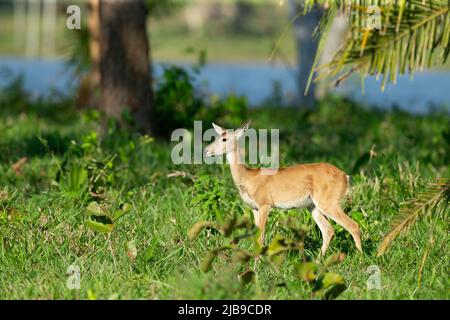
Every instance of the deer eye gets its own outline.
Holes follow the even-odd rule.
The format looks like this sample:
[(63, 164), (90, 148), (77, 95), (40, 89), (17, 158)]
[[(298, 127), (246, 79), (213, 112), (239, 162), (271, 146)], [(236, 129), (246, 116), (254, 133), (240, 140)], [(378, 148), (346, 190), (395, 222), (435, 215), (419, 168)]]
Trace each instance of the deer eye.
[(222, 138), (222, 142), (226, 142), (227, 140), (227, 138)]

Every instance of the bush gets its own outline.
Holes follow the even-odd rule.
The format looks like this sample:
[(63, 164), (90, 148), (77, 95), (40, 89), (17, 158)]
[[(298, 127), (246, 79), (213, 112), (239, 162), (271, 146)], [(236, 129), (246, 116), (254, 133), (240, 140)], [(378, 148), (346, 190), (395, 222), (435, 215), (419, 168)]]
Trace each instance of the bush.
[(247, 114), (247, 102), (245, 97), (231, 96), (222, 99), (214, 97), (209, 101), (200, 95), (194, 85), (194, 78), (188, 71), (181, 67), (177, 66), (165, 67), (162, 77), (159, 79), (155, 93), (155, 118), (157, 125), (157, 135), (163, 137), (168, 138), (173, 130), (179, 128), (191, 129), (195, 120), (200, 120), (208, 122), (218, 122), (227, 126), (234, 127), (239, 125), (246, 120)]

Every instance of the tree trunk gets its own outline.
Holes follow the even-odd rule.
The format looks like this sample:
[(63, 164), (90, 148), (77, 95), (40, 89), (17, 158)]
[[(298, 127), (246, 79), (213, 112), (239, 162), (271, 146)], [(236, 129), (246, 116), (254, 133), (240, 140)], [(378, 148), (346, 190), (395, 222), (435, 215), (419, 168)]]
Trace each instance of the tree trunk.
[(151, 80), (149, 52), (149, 45), (146, 28), (147, 8), (144, 0), (100, 0), (100, 22), (101, 26), (100, 45), (101, 49), (100, 70), (100, 79), (102, 94), (101, 108), (107, 115), (121, 120), (124, 110), (130, 110), (138, 126), (146, 132), (152, 132), (153, 94)]
[[(333, 58), (336, 52), (345, 42), (344, 40), (347, 28), (348, 28), (348, 19), (345, 15), (341, 14), (335, 18), (331, 26), (327, 40), (325, 44), (321, 55), (319, 58), (318, 66), (320, 66), (330, 62)], [(327, 92), (328, 88), (324, 83), (319, 81), (318, 86), (316, 86), (316, 95), (319, 99), (324, 97)]]
[(92, 108), (98, 106), (100, 102), (99, 92), (100, 82), (100, 61), (101, 57), (100, 44), (100, 0), (89, 0), (88, 2), (89, 12), (87, 21), (89, 36), (89, 48), (90, 70), (88, 74), (81, 77), (76, 99), (76, 104), (77, 108)]
[[(308, 93), (304, 95), (310, 73), (316, 54), (318, 46), (318, 41), (314, 41), (313, 34), (315, 29), (318, 25), (323, 13), (321, 9), (316, 8), (306, 15), (301, 15), (294, 21), (294, 32), (297, 49), (298, 72), (297, 81), (297, 85), (299, 92), (299, 102), (302, 107), (312, 108), (315, 104), (316, 100), (316, 85), (311, 83)], [(302, 0), (300, 4), (295, 0), (289, 0), (289, 10), (291, 18), (294, 18), (298, 13), (303, 11)]]
[(88, 18), (89, 40), (89, 50), (90, 54), (91, 70), (90, 74), (92, 85), (95, 89), (99, 86), (100, 82), (100, 57), (101, 59), (100, 42), (101, 35), (100, 26), (100, 0), (89, 0), (89, 14)]

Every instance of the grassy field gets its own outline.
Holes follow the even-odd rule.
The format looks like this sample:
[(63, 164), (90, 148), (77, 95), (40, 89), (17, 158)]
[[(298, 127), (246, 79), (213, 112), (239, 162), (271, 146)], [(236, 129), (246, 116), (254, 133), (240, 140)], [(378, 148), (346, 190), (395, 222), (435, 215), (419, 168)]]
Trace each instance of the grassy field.
[[(293, 266), (300, 260), (298, 253), (288, 253), (278, 272), (264, 263), (256, 264), (256, 280), (246, 285), (236, 275), (244, 269), (227, 254), (220, 255), (209, 272), (201, 272), (198, 266), (210, 250), (228, 241), (216, 232), (203, 231), (194, 243), (187, 239), (188, 229), (200, 220), (220, 221), (233, 215), (251, 217), (251, 210), (240, 202), (227, 165), (173, 165), (170, 159), (171, 144), (116, 127), (112, 121), (104, 125), (96, 112), (73, 110), (70, 102), (29, 101), (18, 86), (0, 92), (0, 99), (0, 299), (248, 299), (312, 299), (310, 284), (296, 278)], [(255, 128), (281, 128), (281, 165), (323, 161), (331, 162), (353, 176), (351, 199), (344, 209), (362, 226), (364, 255), (358, 254), (348, 233), (335, 225), (336, 235), (328, 253), (346, 252), (346, 259), (330, 269), (344, 277), (347, 287), (338, 299), (449, 299), (448, 212), (440, 220), (431, 216), (418, 222), (408, 234), (398, 239), (384, 257), (376, 258), (377, 247), (404, 202), (415, 197), (425, 184), (450, 175), (449, 114), (434, 113), (424, 116), (413, 116), (403, 112), (368, 110), (340, 98), (328, 97), (312, 112), (272, 108), (252, 109), (247, 112)], [(269, 215), (267, 242), (280, 235), (295, 239), (295, 234), (281, 223), (288, 215), (308, 228), (304, 244), (305, 257), (316, 259), (321, 245), (320, 233), (307, 210), (274, 211)], [(102, 234), (87, 227), (88, 207), (94, 201), (102, 205), (103, 211), (114, 212), (126, 206), (131, 209), (116, 222), (112, 233)], [(381, 289), (367, 289), (368, 268), (374, 265), (381, 270)], [(72, 264), (78, 267), (81, 280), (79, 289), (69, 289), (67, 285)], [(184, 176), (167, 177), (176, 170), (184, 172)], [(371, 149), (375, 152), (370, 160), (366, 156)], [(244, 248), (251, 248), (251, 243), (243, 242)]]

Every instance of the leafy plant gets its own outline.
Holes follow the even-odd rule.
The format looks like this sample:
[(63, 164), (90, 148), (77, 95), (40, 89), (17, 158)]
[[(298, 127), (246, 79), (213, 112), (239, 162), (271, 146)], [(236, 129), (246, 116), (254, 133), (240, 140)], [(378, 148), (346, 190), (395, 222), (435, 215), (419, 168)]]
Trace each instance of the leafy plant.
[(435, 183), (431, 183), (427, 185), (424, 191), (420, 192), (417, 196), (406, 203), (401, 207), (399, 216), (395, 218), (390, 231), (384, 238), (378, 250), (378, 256), (383, 255), (387, 250), (393, 241), (400, 235), (408, 231), (419, 219), (431, 214), (435, 214), (436, 219), (444, 215), (448, 214), (450, 199), (450, 182), (443, 179), (440, 181)]
[(206, 98), (199, 94), (199, 90), (195, 85), (195, 80), (194, 75), (202, 65), (194, 66), (193, 73), (179, 66), (171, 66), (165, 67), (162, 77), (158, 81), (155, 92), (155, 113), (156, 123), (158, 123), (157, 134), (163, 137), (169, 137), (173, 130), (179, 128), (192, 128), (195, 120), (201, 120), (205, 122), (219, 121), (224, 125), (236, 126), (241, 124), (247, 117), (247, 102), (245, 98), (232, 95), (223, 99), (215, 97), (208, 103)]
[[(398, 73), (408, 73), (412, 75), (416, 72), (437, 64), (445, 63), (450, 53), (450, 23), (449, 2), (445, 0), (382, 0), (374, 2), (369, 0), (355, 1), (340, 0), (336, 1), (320, 0), (306, 0), (305, 5), (305, 13), (319, 4), (324, 6), (325, 12), (319, 27), (321, 37), (317, 57), (320, 56), (333, 22), (339, 14), (345, 14), (349, 21), (349, 26), (344, 43), (329, 62), (317, 68), (318, 73), (317, 80), (327, 77), (335, 78), (335, 85), (339, 84), (357, 70), (363, 78), (370, 75), (382, 76), (381, 89), (384, 90), (388, 81), (396, 83)], [(371, 10), (379, 10), (379, 26), (375, 27), (371, 25), (376, 12)], [(309, 78), (311, 83), (316, 63)]]
[(76, 194), (80, 194), (87, 190), (88, 186), (88, 172), (83, 166), (77, 165), (72, 165), (67, 175), (66, 181), (64, 186), (64, 190), (70, 193)]
[(194, 182), (194, 183), (190, 189), (190, 191), (193, 196), (191, 200), (191, 205), (199, 209), (200, 212), (204, 215), (206, 219), (217, 219), (222, 222), (224, 218), (224, 206), (227, 201), (223, 201), (226, 196), (226, 190), (223, 181), (216, 176), (207, 174), (201, 174)]
[(87, 227), (95, 231), (103, 233), (109, 233), (113, 231), (115, 223), (122, 217), (131, 210), (131, 205), (127, 203), (124, 203), (120, 205), (119, 209), (113, 211), (104, 204), (102, 205), (95, 202), (91, 202), (86, 209), (89, 217), (85, 224)]
[[(204, 272), (211, 270), (213, 263), (221, 253), (228, 252), (232, 255), (232, 260), (240, 264), (243, 271), (239, 275), (240, 281), (245, 284), (256, 281), (256, 269), (252, 265), (256, 266), (260, 261), (268, 265), (278, 274), (282, 276), (281, 267), (288, 253), (292, 251), (297, 253), (302, 258), (302, 262), (296, 263), (293, 267), (298, 278), (308, 283), (311, 290), (311, 297), (316, 297), (324, 299), (334, 299), (346, 289), (345, 279), (339, 274), (327, 271), (329, 267), (344, 260), (346, 254), (338, 253), (331, 256), (321, 265), (308, 260), (304, 252), (304, 239), (308, 231), (298, 226), (291, 218), (283, 219), (283, 225), (295, 234), (300, 239), (294, 240), (278, 235), (267, 245), (260, 247), (258, 240), (259, 231), (246, 216), (238, 218), (234, 216), (221, 225), (213, 222), (201, 221), (193, 225), (188, 232), (188, 238), (191, 242), (196, 239), (204, 228), (211, 228), (215, 230), (227, 239), (226, 243), (210, 251), (200, 264), (200, 269)], [(252, 250), (247, 249), (241, 244), (246, 238), (254, 245)]]
[(80, 195), (85, 191), (95, 194), (102, 194), (105, 190), (106, 186), (111, 185), (115, 178), (114, 162), (118, 154), (108, 154), (102, 148), (96, 131), (91, 131), (83, 136), (80, 143), (72, 141), (70, 150), (65, 155), (65, 159), (60, 166), (56, 179), (59, 183), (62, 190), (76, 195)]
[(192, 122), (198, 111), (204, 107), (204, 103), (195, 93), (192, 76), (184, 68), (176, 66), (165, 67), (162, 76), (157, 86), (155, 93), (155, 111), (156, 123), (158, 123), (158, 134), (166, 137), (176, 128), (190, 128), (193, 124)]
[(80, 77), (88, 72), (91, 66), (89, 47), (90, 34), (86, 24), (83, 22), (83, 27), (78, 30), (72, 30), (66, 33), (65, 57), (66, 61), (65, 62), (68, 68), (68, 70), (74, 78)]
[(241, 125), (244, 121), (248, 120), (248, 104), (245, 96), (230, 95), (222, 99), (213, 99), (211, 106), (207, 108), (201, 110), (199, 115), (201, 119), (205, 119), (209, 122), (217, 122), (222, 124), (227, 127), (237, 127)]

